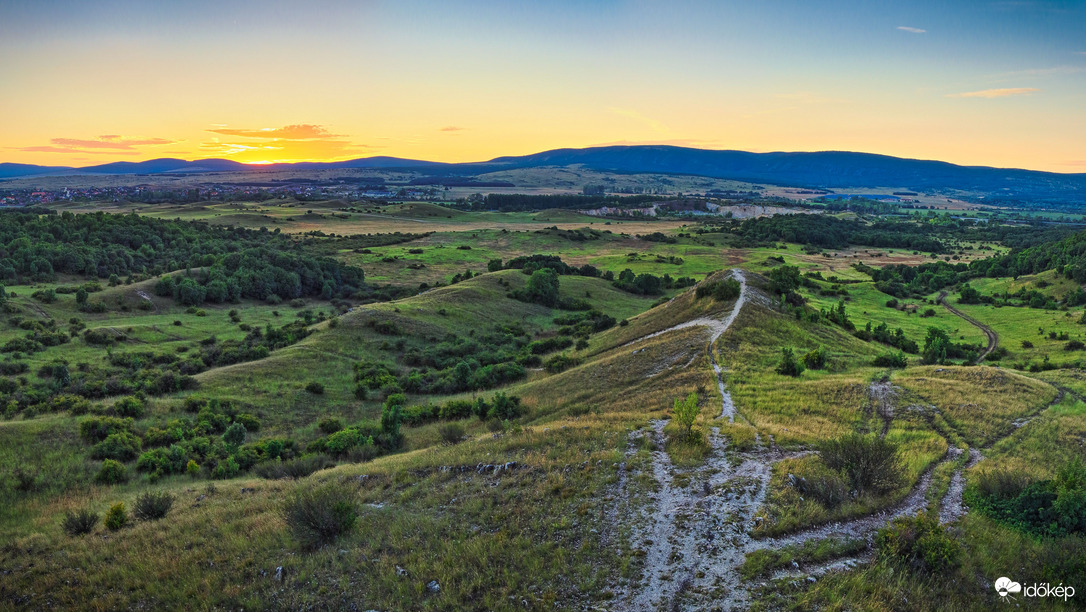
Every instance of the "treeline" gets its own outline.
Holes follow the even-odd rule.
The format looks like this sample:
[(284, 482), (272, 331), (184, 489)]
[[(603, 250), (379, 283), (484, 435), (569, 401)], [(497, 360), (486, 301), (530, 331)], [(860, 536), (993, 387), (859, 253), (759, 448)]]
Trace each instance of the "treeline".
[(118, 281), (121, 276), (152, 276), (184, 269), (201, 269), (185, 279), (161, 281), (160, 295), (172, 294), (191, 306), (207, 300), (214, 302), (234, 301), (241, 298), (281, 300), (303, 297), (346, 297), (363, 287), (364, 271), (329, 258), (309, 255), (303, 245), (275, 232), (214, 226), (198, 222), (167, 221), (131, 215), (88, 214), (80, 215), (37, 209), (21, 209), (0, 211), (0, 280), (21, 282), (54, 280), (59, 273)]
[(880, 221), (870, 224), (857, 220), (840, 219), (829, 215), (775, 215), (771, 217), (754, 218), (743, 221), (734, 229), (739, 235), (759, 243), (784, 241), (830, 249), (841, 249), (853, 246), (868, 246), (882, 248), (899, 248), (936, 253), (946, 252), (946, 248), (942, 242), (934, 237), (931, 228), (911, 222)]
[(489, 194), (480, 201), (469, 202), (469, 210), (496, 210), (504, 212), (527, 211), (534, 211), (550, 209), (577, 209), (596, 208), (605, 206), (622, 208), (641, 207), (647, 204), (664, 199), (658, 196), (642, 195), (620, 196), (585, 195), (533, 195), (511, 194)]

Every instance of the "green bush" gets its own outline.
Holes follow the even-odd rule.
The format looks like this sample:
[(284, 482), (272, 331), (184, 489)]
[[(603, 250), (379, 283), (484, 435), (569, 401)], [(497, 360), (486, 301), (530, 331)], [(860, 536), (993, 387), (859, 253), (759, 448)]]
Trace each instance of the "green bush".
[(939, 522), (938, 516), (922, 512), (913, 517), (901, 517), (896, 519), (886, 528), (878, 532), (875, 541), (877, 551), (881, 558), (898, 562), (916, 571), (931, 574), (936, 574), (954, 569), (960, 565), (960, 545), (954, 538), (950, 537)]
[(224, 460), (219, 461), (212, 473), (212, 477), (216, 479), (227, 479), (237, 476), (240, 472), (240, 466), (232, 455)]
[(323, 395), (325, 390), (323, 384), (315, 381), (311, 381), (306, 385), (305, 390), (309, 393), (316, 395)]
[(95, 513), (84, 509), (73, 512), (67, 512), (62, 522), (62, 527), (67, 534), (74, 537), (84, 535), (91, 532), (99, 521), (99, 516)]
[(117, 484), (127, 481), (127, 470), (126, 466), (118, 461), (111, 459), (106, 459), (103, 463), (95, 477), (95, 481), (101, 484)]
[(165, 517), (172, 506), (174, 499), (171, 494), (164, 492), (146, 492), (137, 496), (134, 506), (133, 513), (136, 518), (143, 521), (157, 520)]
[(794, 377), (800, 376), (804, 370), (804, 366), (796, 360), (793, 350), (786, 347), (781, 350), (781, 359), (776, 368), (778, 374)]
[(124, 502), (118, 502), (110, 507), (106, 515), (104, 523), (109, 530), (116, 531), (122, 528), (128, 524), (129, 520), (128, 514)]
[(697, 392), (691, 392), (687, 397), (674, 400), (673, 417), (678, 425), (683, 439), (688, 439), (692, 434), (692, 428), (700, 412), (698, 404)]
[(272, 461), (259, 464), (255, 467), (256, 474), (263, 478), (276, 480), (286, 478), (296, 479), (305, 477), (325, 467), (327, 460), (321, 455), (308, 455), (287, 461)]
[(441, 407), (439, 415), (441, 419), (460, 419), (470, 417), (472, 414), (473, 403), (469, 400), (450, 400)]
[(828, 509), (836, 508), (848, 498), (850, 488), (840, 474), (815, 461), (804, 465), (803, 470), (796, 470), (794, 487), (803, 495), (815, 499)]
[(803, 362), (806, 368), (814, 370), (822, 369), (826, 366), (827, 360), (827, 353), (824, 348), (821, 346), (810, 351), (803, 356)]
[(132, 396), (126, 396), (117, 401), (111, 406), (110, 411), (120, 417), (141, 418), (144, 413), (144, 402), (137, 398)]
[(889, 353), (877, 356), (873, 361), (873, 365), (877, 367), (898, 368), (904, 368), (909, 364), (904, 353), (900, 351), (896, 353)]
[(136, 458), (142, 446), (141, 439), (128, 432), (111, 433), (103, 440), (94, 446), (91, 453), (93, 459), (113, 459), (124, 462), (129, 461)]
[(438, 432), (442, 441), (446, 444), (454, 445), (460, 442), (463, 440), (465, 433), (464, 427), (458, 423), (448, 423), (440, 426)]
[(353, 490), (343, 485), (333, 483), (311, 488), (298, 489), (288, 497), (283, 507), (283, 516), (292, 536), (303, 548), (314, 549), (333, 542), (353, 528), (358, 518), (358, 511)]
[(318, 429), (324, 434), (329, 435), (337, 432), (343, 429), (342, 423), (339, 419), (332, 417), (327, 417), (318, 422)]
[(844, 475), (853, 489), (859, 493), (870, 491), (880, 494), (888, 492), (900, 486), (904, 478), (904, 468), (898, 453), (897, 445), (877, 436), (865, 436), (855, 433), (824, 441), (818, 445), (821, 457), (826, 466)]

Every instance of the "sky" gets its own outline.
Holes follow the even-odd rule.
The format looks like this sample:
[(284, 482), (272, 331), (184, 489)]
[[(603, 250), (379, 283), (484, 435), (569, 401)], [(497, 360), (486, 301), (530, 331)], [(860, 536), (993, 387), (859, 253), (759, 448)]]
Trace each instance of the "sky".
[(534, 2), (446, 0), (259, 2), (225, 0), (174, 2), (0, 0), (0, 162), (85, 166), (121, 160), (226, 158), (249, 163), (340, 160), (379, 155), (452, 162), (474, 161), (559, 148), (622, 144), (660, 144), (755, 151), (851, 150), (956, 163), (1086, 173), (1086, 1), (873, 0), (646, 1), (596, 0)]

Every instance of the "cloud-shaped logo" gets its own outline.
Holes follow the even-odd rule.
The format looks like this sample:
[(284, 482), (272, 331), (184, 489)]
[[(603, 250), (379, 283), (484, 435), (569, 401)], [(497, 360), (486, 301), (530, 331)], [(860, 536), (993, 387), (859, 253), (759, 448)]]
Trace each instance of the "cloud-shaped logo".
[(1021, 584), (1013, 581), (1006, 577), (1000, 577), (995, 582), (994, 586), (998, 594), (1002, 597), (1007, 597), (1011, 594), (1021, 593), (1022, 589)]

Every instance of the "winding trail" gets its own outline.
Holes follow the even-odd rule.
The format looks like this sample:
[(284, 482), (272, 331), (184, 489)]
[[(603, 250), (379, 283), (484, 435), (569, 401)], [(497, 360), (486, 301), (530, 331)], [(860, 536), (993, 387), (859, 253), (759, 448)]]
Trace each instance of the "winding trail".
[(980, 353), (975, 363), (981, 363), (987, 355), (996, 349), (998, 345), (998, 334), (988, 326), (969, 316), (963, 313), (949, 304), (946, 300), (948, 292), (943, 290), (938, 297), (938, 302), (944, 306), (948, 311), (981, 330), (987, 337), (987, 346), (985, 350)]

